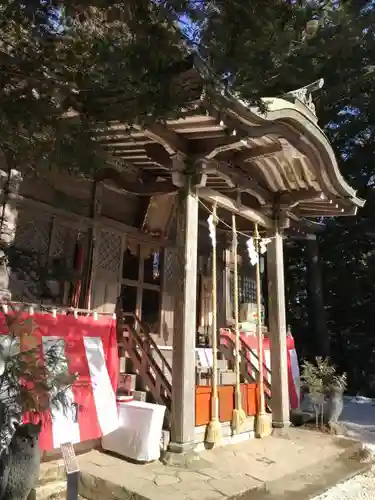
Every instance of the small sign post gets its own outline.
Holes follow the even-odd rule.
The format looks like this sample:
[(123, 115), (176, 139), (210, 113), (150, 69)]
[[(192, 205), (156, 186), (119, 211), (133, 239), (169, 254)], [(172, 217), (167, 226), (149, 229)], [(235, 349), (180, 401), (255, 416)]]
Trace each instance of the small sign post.
[(80, 471), (78, 463), (72, 443), (65, 443), (61, 445), (61, 450), (67, 476), (67, 487), (66, 500), (78, 500), (79, 473)]

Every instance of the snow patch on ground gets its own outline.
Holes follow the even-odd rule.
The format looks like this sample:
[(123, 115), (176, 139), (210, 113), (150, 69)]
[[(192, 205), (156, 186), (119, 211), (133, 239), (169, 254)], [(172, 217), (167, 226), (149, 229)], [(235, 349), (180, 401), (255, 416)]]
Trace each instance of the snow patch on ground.
[(348, 430), (350, 436), (363, 442), (368, 447), (375, 450), (375, 405), (371, 398), (357, 397), (351, 399), (345, 403), (343, 412), (340, 419)]
[[(343, 412), (340, 420), (348, 430), (349, 437), (362, 441), (365, 447), (371, 450), (375, 454), (375, 407), (374, 400), (359, 396), (345, 398), (345, 403)], [(350, 480), (336, 486), (325, 493), (315, 498), (314, 500), (375, 500), (375, 466), (369, 473), (357, 476)]]
[(336, 486), (320, 496), (315, 498), (314, 500), (373, 500), (375, 497), (375, 474), (373, 469), (370, 473), (364, 475), (360, 475), (350, 480)]

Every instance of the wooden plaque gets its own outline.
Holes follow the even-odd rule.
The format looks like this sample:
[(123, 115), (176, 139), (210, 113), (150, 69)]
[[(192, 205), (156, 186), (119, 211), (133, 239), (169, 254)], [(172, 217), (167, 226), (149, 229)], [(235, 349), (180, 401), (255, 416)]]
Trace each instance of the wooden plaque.
[(72, 443), (65, 443), (61, 445), (61, 450), (67, 475), (79, 472), (79, 467), (78, 463)]

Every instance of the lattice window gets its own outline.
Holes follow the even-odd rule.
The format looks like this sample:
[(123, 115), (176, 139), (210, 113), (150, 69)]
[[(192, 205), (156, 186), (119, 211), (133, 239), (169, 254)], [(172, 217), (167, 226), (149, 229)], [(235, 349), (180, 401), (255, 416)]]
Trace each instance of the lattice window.
[(174, 249), (168, 249), (168, 247), (165, 251), (164, 269), (165, 277), (165, 283), (169, 283), (174, 280), (173, 279), (174, 274), (176, 270), (176, 253)]
[(223, 295), (224, 279), (222, 267), (218, 266), (219, 268), (217, 274), (216, 282), (217, 290), (217, 298), (218, 302), (217, 306), (218, 308), (221, 307), (222, 293)]
[(50, 215), (41, 213), (34, 213), (29, 211), (21, 210), (18, 213), (17, 227), (14, 242), (15, 246), (20, 249), (39, 254), (40, 260), (45, 262), (48, 256), (48, 252), (50, 237), (51, 224), (52, 220)]
[(103, 269), (119, 274), (121, 262), (122, 236), (118, 234), (113, 232), (103, 230), (101, 233), (99, 251), (98, 266)]
[(241, 301), (243, 303), (256, 303), (256, 281), (246, 276), (242, 276), (241, 290), (242, 294)]
[(50, 257), (53, 259), (64, 259), (65, 265), (69, 267), (73, 267), (73, 262), (76, 242), (78, 237), (78, 229), (77, 229), (59, 221), (56, 221), (56, 225), (51, 246)]
[[(238, 280), (238, 286), (239, 304), (248, 303), (256, 303), (256, 284), (255, 280), (247, 276), (243, 276), (239, 275)], [(234, 304), (234, 277), (232, 272), (230, 275), (230, 290), (232, 305)]]

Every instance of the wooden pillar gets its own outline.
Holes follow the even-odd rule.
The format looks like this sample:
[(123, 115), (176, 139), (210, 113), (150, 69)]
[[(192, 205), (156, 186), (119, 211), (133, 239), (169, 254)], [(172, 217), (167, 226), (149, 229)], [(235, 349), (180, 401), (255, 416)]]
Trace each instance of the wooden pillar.
[(16, 198), (22, 181), (22, 177), (19, 171), (12, 169), (10, 171), (0, 170), (1, 207), (0, 208), (0, 239), (2, 248), (0, 250), (0, 299), (11, 300), (11, 294), (9, 288), (9, 280), (10, 270), (7, 264), (7, 255), (6, 248), (12, 245), (16, 234), (18, 213), (17, 209)]
[(98, 240), (99, 230), (96, 223), (97, 223), (101, 215), (103, 196), (103, 184), (96, 181), (94, 181), (92, 185), (91, 196), (90, 216), (93, 220), (93, 224), (88, 231), (88, 255), (86, 259), (84, 277), (84, 289), (86, 291), (82, 294), (81, 301), (82, 302), (81, 307), (92, 309), (93, 307), (93, 301), (95, 282), (96, 256), (95, 254), (96, 246), (95, 244)]
[(172, 381), (171, 438), (169, 446), (169, 451), (177, 453), (183, 453), (194, 449), (195, 407), (195, 344), (197, 327), (196, 322), (197, 259), (198, 221), (198, 198), (194, 190), (189, 187), (181, 189), (178, 197), (176, 233), (176, 270), (174, 318)]
[(286, 333), (287, 333), (286, 320), (285, 288), (284, 277), (283, 238), (279, 229), (275, 229), (273, 233), (271, 242), (268, 246), (267, 253), (267, 266), (268, 282), (269, 304), (268, 308), (271, 348), (271, 363), (272, 377), (271, 381), (272, 403), (272, 414), (273, 426), (276, 428), (284, 428), (290, 426), (289, 415), (290, 408), (289, 399), (288, 374), (287, 350)]

